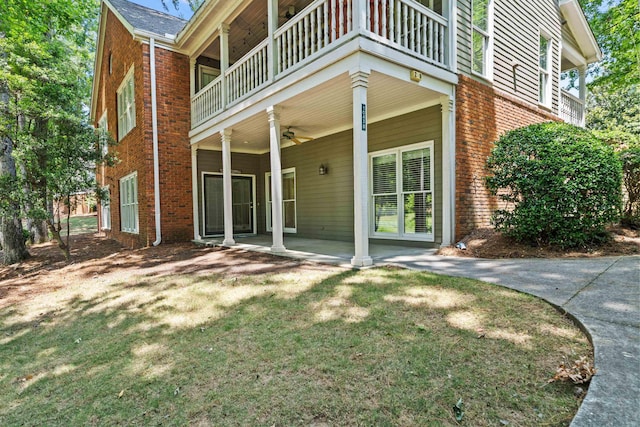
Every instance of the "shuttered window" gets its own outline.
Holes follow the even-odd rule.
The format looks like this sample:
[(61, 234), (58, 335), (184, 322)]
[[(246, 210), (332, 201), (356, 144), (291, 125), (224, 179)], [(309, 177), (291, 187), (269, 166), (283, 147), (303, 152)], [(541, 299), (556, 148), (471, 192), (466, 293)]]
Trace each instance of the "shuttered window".
[(541, 35), (539, 43), (539, 103), (546, 106), (551, 106), (551, 40)]
[(132, 66), (131, 68), (117, 92), (118, 129), (118, 140), (120, 140), (130, 132), (135, 127), (136, 123), (135, 91), (134, 84), (134, 67)]
[(491, 52), (492, 48), (493, 17), (492, 11), (493, 7), (492, 0), (472, 0), (472, 71), (477, 74), (488, 78), (492, 78), (492, 56)]
[(100, 152), (102, 158), (106, 157), (108, 153), (108, 143), (109, 139), (108, 132), (108, 126), (107, 111), (105, 111), (100, 119), (98, 123), (98, 148)]
[(428, 142), (370, 154), (371, 178), (371, 199), (372, 235), (380, 237), (433, 240), (433, 142)]
[(110, 187), (106, 186), (102, 188), (104, 196), (100, 201), (101, 211), (101, 230), (111, 230), (111, 218), (110, 199), (110, 195), (109, 188)]
[(135, 172), (126, 176), (120, 180), (120, 206), (121, 228), (122, 231), (137, 234), (139, 229), (138, 207), (137, 172)]

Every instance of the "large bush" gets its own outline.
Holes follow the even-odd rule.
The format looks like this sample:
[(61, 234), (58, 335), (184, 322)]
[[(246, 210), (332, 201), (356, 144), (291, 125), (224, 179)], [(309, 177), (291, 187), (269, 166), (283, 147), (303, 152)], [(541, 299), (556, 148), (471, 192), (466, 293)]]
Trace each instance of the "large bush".
[(595, 138), (590, 132), (565, 123), (547, 123), (533, 125), (508, 132), (500, 138), (487, 161), (487, 167), (490, 175), (486, 180), (488, 190), (506, 203), (494, 213), (493, 220), (497, 229), (518, 240), (543, 245), (555, 245), (564, 248), (587, 246), (599, 242), (606, 236), (605, 227), (619, 217), (621, 201), (621, 164), (612, 147)]

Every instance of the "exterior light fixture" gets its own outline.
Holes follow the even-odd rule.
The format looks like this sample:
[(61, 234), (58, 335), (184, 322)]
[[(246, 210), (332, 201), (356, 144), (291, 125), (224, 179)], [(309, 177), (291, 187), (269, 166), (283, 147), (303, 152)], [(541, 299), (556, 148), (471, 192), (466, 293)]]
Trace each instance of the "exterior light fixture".
[(323, 164), (322, 163), (319, 167), (318, 172), (319, 170), (319, 175), (324, 175), (328, 174), (328, 166), (326, 166)]

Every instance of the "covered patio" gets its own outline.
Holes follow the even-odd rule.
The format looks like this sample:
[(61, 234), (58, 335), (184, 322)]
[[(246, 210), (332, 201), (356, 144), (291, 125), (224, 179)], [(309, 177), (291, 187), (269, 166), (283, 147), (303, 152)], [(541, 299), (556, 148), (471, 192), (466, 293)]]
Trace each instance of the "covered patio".
[[(272, 254), (297, 259), (334, 264), (353, 268), (351, 262), (354, 252), (354, 242), (303, 238), (292, 236), (284, 236), (285, 251), (276, 253), (271, 250), (272, 242), (272, 236), (263, 234), (250, 236), (237, 236), (233, 248), (243, 250)], [(437, 249), (420, 247), (410, 247), (397, 245), (374, 243), (369, 243), (369, 252), (374, 265), (379, 264), (396, 263), (413, 260), (417, 257), (435, 254)], [(215, 238), (194, 240), (195, 243), (210, 246), (223, 246), (224, 236)]]

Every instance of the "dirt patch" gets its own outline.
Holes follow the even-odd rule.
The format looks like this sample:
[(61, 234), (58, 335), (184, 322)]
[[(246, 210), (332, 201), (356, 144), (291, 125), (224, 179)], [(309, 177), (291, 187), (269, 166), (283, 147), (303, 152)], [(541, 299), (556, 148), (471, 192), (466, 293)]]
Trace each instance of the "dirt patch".
[(440, 249), (437, 254), (447, 256), (486, 258), (581, 258), (611, 256), (632, 255), (640, 255), (640, 236), (637, 230), (618, 227), (610, 228), (612, 239), (602, 246), (570, 250), (563, 250), (552, 247), (538, 247), (520, 243), (490, 228), (477, 229), (461, 240), (466, 246), (466, 250), (457, 249), (454, 245)]
[(125, 280), (132, 275), (146, 275), (155, 277), (172, 274), (190, 273), (203, 274), (221, 274), (225, 276), (248, 275), (282, 271), (301, 266), (311, 269), (321, 268), (315, 264), (266, 254), (199, 246), (192, 243), (164, 244), (154, 247), (135, 249), (125, 248), (115, 241), (96, 234), (82, 234), (70, 237), (71, 259), (68, 263), (55, 243), (51, 242), (31, 246), (29, 250), (31, 257), (23, 262), (8, 266), (0, 266), (0, 308), (8, 306), (40, 294), (54, 291), (61, 288), (71, 286), (82, 281), (100, 279)]

